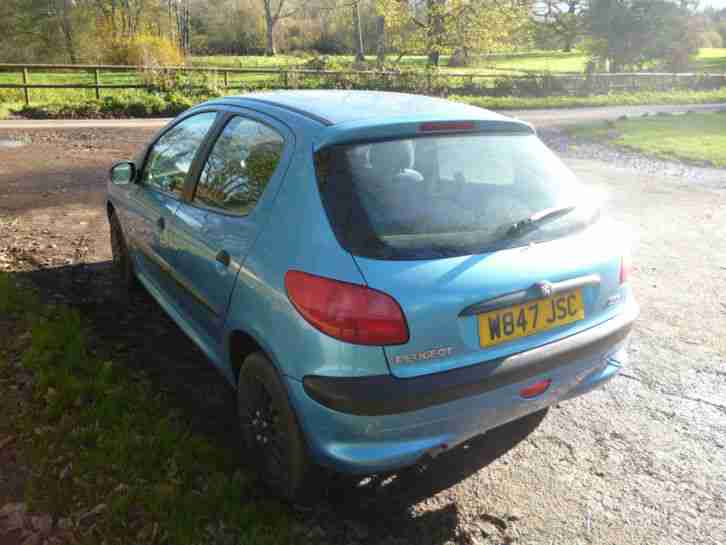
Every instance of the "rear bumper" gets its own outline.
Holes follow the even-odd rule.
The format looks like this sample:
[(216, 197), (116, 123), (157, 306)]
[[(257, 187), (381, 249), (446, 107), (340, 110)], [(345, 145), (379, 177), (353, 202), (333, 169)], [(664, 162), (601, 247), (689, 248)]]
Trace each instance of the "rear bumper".
[[(395, 470), (415, 463), (427, 455), (435, 455), (489, 429), (496, 427), (561, 401), (586, 393), (612, 379), (626, 362), (625, 348), (628, 334), (638, 313), (637, 306), (632, 302), (620, 315), (591, 329), (553, 343), (497, 361), (423, 377), (404, 379), (388, 376), (350, 378), (306, 377), (303, 382), (288, 377), (288, 389), (313, 456), (319, 463), (343, 472), (365, 474)], [(532, 399), (523, 399), (519, 393), (523, 387), (545, 377), (553, 381), (547, 391)]]
[(404, 413), (487, 393), (512, 384), (522, 382), (555, 369), (565, 367), (601, 355), (625, 339), (630, 332), (637, 314), (637, 307), (633, 305), (629, 310), (599, 325), (561, 340), (500, 359), (455, 370), (412, 378), (398, 378), (392, 375), (381, 375), (362, 377), (335, 377), (307, 376), (302, 380), (306, 394), (322, 405), (335, 411), (362, 416), (377, 416)]

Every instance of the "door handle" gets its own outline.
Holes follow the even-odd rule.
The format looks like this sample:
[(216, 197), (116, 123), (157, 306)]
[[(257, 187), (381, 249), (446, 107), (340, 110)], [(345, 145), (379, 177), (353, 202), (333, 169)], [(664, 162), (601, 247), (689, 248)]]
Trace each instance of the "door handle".
[(159, 229), (163, 231), (165, 228), (165, 221), (164, 217), (160, 217), (157, 221), (157, 225)]
[(216, 261), (217, 261), (226, 267), (230, 265), (231, 260), (230, 256), (228, 252), (224, 250), (221, 250), (216, 256)]

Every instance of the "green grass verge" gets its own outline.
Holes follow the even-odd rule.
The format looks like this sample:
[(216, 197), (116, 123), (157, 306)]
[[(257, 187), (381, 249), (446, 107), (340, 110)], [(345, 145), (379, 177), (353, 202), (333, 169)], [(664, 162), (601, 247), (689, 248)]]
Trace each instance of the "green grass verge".
[(669, 115), (623, 120), (604, 124), (580, 126), (570, 130), (571, 134), (642, 152), (663, 158), (674, 158), (722, 167), (726, 167), (726, 111), (716, 113), (689, 113), (681, 115)]
[(571, 96), (551, 97), (481, 97), (450, 95), (449, 99), (463, 102), (489, 109), (500, 110), (534, 109), (543, 108), (570, 108), (604, 106), (646, 105), (663, 104), (693, 104), (716, 103), (726, 101), (726, 87), (721, 89), (709, 91), (680, 91), (658, 92), (653, 91), (632, 93), (623, 93), (604, 95), (597, 95), (582, 97)]
[[(19, 288), (9, 275), (0, 273), (0, 317), (14, 316), (23, 368), (33, 376), (32, 394), (27, 402), (6, 408), (0, 398), (4, 430), (15, 433), (22, 460), (32, 469), (25, 492), (31, 509), (71, 520), (79, 543), (216, 543), (283, 544), (301, 541), (291, 533), (293, 515), (287, 506), (261, 495), (251, 476), (241, 469), (235, 454), (190, 431), (184, 421), (151, 386), (145, 375), (97, 357), (89, 351), (85, 326), (79, 312), (67, 308), (42, 306), (30, 290)], [(0, 348), (0, 381), (5, 389), (18, 371), (2, 357), (6, 346)]]

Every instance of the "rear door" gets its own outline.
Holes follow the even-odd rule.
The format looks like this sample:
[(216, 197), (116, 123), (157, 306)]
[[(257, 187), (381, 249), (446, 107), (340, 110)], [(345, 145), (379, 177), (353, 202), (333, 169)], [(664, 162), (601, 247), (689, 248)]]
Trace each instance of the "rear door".
[(168, 295), (173, 286), (170, 274), (172, 257), (169, 245), (167, 228), (182, 198), (186, 179), (194, 159), (214, 123), (217, 113), (205, 112), (186, 117), (168, 129), (150, 146), (145, 158), (138, 183), (129, 189), (129, 205), (126, 213), (127, 224), (130, 229), (131, 251), (140, 270), (160, 289)]
[[(317, 155), (318, 175), (325, 207), (339, 241), (353, 254), (367, 284), (396, 298), (408, 322), (410, 337), (405, 345), (384, 347), (392, 373), (398, 377), (411, 377), (485, 362), (556, 340), (597, 324), (618, 311), (611, 302), (618, 299), (622, 240), (607, 222), (598, 221), (599, 212), (589, 193), (572, 174), (533, 134), (509, 133), (423, 135), (419, 132), (415, 137), (338, 146)], [(566, 209), (570, 210), (537, 223), (531, 220), (547, 210)], [(341, 186), (350, 188), (341, 199)]]
[(251, 111), (226, 113), (218, 134), (209, 147), (208, 154), (202, 159), (189, 199), (177, 208), (172, 226), (172, 240), (175, 250), (175, 270), (185, 290), (180, 302), (186, 314), (204, 334), (213, 339), (219, 339), (230, 298), (240, 267), (256, 239), (266, 220), (269, 208), (280, 184), (293, 150), (293, 137), (287, 128), (276, 121)]

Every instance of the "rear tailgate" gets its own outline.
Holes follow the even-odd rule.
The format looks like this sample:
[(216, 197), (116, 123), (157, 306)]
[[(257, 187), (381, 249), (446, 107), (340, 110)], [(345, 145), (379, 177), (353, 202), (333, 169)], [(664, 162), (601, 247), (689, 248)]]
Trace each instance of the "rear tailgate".
[[(392, 295), (401, 305), (408, 323), (410, 338), (406, 345), (386, 346), (385, 350), (392, 374), (399, 377), (413, 377), (476, 364), (503, 357), (566, 337), (603, 322), (619, 312), (620, 286), (620, 265), (624, 247), (624, 238), (612, 223), (603, 220), (577, 235), (542, 243), (507, 249), (487, 254), (442, 259), (401, 261), (355, 258), (369, 286)], [(544, 297), (541, 288), (535, 285), (544, 282), (555, 284), (569, 282), (571, 287), (553, 297), (566, 296), (580, 292), (584, 313), (574, 313), (566, 318), (564, 323), (543, 331), (531, 331), (532, 326), (517, 325), (515, 311), (513, 329), (516, 335), (508, 340), (499, 338), (495, 345), (483, 346), (492, 322), (485, 320), (480, 332), (480, 316), (493, 308), (509, 308), (524, 300), (529, 307)], [(515, 298), (495, 299), (515, 293)], [(541, 309), (548, 310), (552, 304), (548, 301)], [(493, 322), (503, 334), (501, 323)], [(532, 321), (531, 309), (525, 316)], [(577, 303), (571, 296), (570, 304)], [(559, 301), (560, 307), (567, 304)]]

